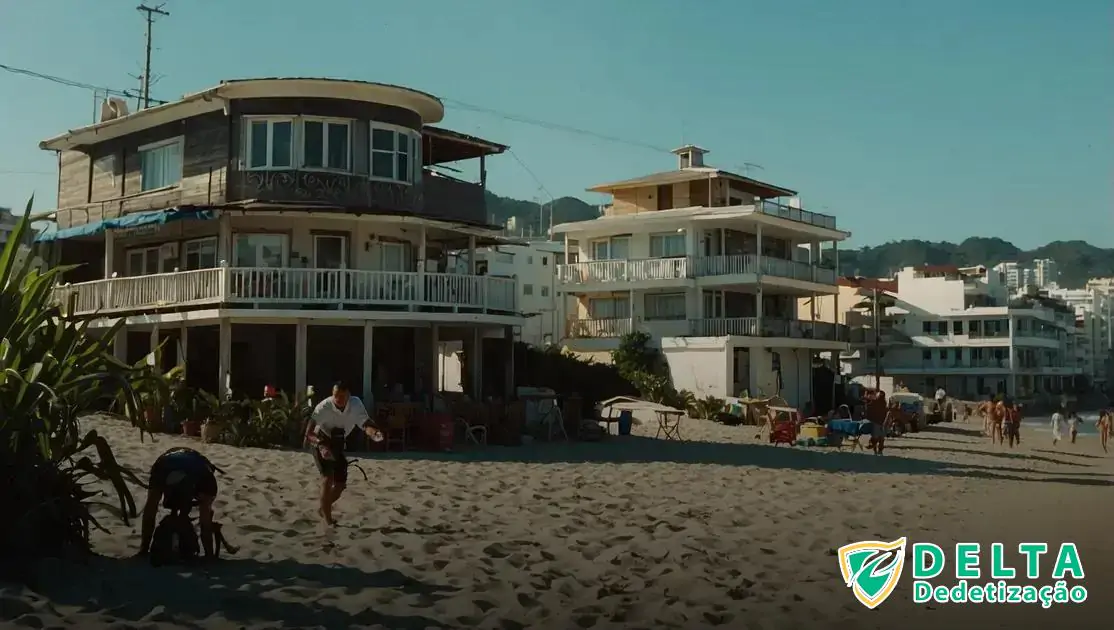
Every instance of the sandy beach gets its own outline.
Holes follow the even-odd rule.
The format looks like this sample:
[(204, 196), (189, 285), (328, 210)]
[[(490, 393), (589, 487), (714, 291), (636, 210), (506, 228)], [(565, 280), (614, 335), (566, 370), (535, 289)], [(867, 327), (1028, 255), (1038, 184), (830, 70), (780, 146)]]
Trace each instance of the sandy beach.
[[(975, 434), (976, 424), (943, 425), (890, 443), (886, 456), (769, 446), (755, 439), (755, 429), (686, 419), (683, 443), (655, 440), (650, 425), (635, 427), (636, 435), (600, 443), (542, 444), (440, 455), (410, 452), (366, 457), (361, 464), (370, 481), (353, 468), (349, 490), (335, 509), (341, 525), (327, 530), (315, 519), (315, 468), (306, 452), (230, 448), (167, 435), (141, 444), (136, 430), (116, 420), (92, 419), (86, 423), (107, 435), (122, 463), (144, 472), (161, 451), (180, 444), (198, 448), (224, 470), (216, 514), (239, 553), (194, 570), (155, 568), (129, 557), (138, 546), (138, 529), (103, 517), (111, 532), (94, 534), (99, 557), (83, 568), (47, 562), (38, 571), (39, 591), (0, 587), (0, 618), (26, 628), (591, 628), (851, 628), (916, 627), (1018, 627), (1021, 622), (1068, 623), (1077, 628), (1106, 627), (1114, 609), (1100, 587), (1114, 578), (1114, 548), (1107, 534), (1113, 513), (1114, 456), (1104, 456), (1094, 435), (1053, 449), (1049, 435), (1030, 430), (1019, 449), (996, 447)], [(909, 579), (878, 609), (870, 612), (857, 603), (840, 579), (834, 549), (860, 539), (892, 540), (900, 536), (947, 546), (957, 541), (1073, 541), (1079, 543), (1093, 598), (1079, 607), (1042, 610), (1033, 605), (931, 606), (913, 604)]]

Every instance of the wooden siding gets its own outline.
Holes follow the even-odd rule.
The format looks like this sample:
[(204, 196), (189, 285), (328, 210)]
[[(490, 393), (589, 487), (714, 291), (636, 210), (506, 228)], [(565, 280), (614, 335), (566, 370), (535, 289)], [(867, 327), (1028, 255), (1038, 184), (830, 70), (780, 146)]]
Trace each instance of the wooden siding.
[[(219, 203), (225, 201), (225, 180), (228, 157), (228, 121), (222, 113), (216, 112), (160, 126), (92, 147), (89, 154), (73, 151), (62, 152), (57, 220), (59, 228), (64, 228), (115, 217), (126, 213), (160, 209), (180, 205), (201, 205)], [(178, 187), (142, 192), (139, 147), (144, 145), (178, 137), (183, 136), (183, 177)]]
[(244, 116), (275, 115), (332, 117), (381, 122), (420, 130), (422, 125), (420, 115), (415, 112), (395, 106), (337, 99), (307, 98), (259, 98), (233, 101), (231, 105), (231, 114), (234, 119)]

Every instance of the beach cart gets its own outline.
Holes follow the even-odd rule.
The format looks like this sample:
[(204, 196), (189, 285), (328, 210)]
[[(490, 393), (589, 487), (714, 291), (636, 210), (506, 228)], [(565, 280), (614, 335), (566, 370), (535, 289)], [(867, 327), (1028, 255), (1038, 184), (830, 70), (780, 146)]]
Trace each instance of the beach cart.
[(792, 445), (796, 443), (802, 419), (800, 412), (796, 409), (791, 407), (771, 406), (768, 408), (769, 436), (769, 442), (775, 445), (783, 443)]

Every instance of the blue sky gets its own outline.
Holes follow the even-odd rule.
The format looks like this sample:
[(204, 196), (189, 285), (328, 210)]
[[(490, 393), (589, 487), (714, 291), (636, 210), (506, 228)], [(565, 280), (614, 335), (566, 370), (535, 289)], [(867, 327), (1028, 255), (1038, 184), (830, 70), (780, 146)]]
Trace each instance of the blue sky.
[[(972, 235), (1000, 236), (1028, 248), (1056, 239), (1079, 239), (1114, 247), (1114, 87), (1109, 68), (1114, 55), (1114, 4), (1106, 0), (1045, 1), (1027, 0), (696, 0), (405, 0), (166, 0), (171, 16), (156, 23), (155, 96), (167, 100), (231, 78), (258, 76), (327, 76), (405, 84), (449, 99), (445, 126), (512, 145), (515, 155), (494, 159), (488, 185), (496, 193), (522, 198), (579, 195), (589, 185), (672, 168), (675, 158), (661, 151), (691, 141), (711, 150), (707, 161), (728, 170), (759, 163), (752, 175), (800, 191), (806, 208), (836, 214), (856, 246), (904, 238), (958, 241)], [(133, 88), (142, 57), (143, 22), (133, 0), (0, 0), (0, 63), (113, 88)], [(18, 207), (34, 192), (41, 210), (55, 204), (55, 155), (38, 150), (37, 141), (92, 121), (91, 93), (0, 71), (0, 204)], [(459, 108), (459, 102), (622, 139), (614, 142)]]

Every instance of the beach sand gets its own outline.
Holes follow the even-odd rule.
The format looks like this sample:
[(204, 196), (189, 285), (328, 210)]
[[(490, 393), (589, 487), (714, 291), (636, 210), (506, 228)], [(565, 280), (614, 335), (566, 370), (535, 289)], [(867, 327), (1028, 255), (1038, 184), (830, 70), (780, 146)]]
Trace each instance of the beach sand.
[[(1107, 627), (1113, 608), (1101, 587), (1114, 578), (1114, 548), (1107, 533), (1113, 514), (1114, 456), (1104, 457), (1093, 435), (1053, 449), (1048, 435), (1029, 431), (1021, 448), (992, 447), (973, 424), (946, 425), (889, 442), (886, 456), (769, 446), (755, 439), (755, 429), (686, 419), (683, 443), (655, 440), (651, 424), (634, 427), (636, 435), (599, 443), (542, 444), (441, 455), (411, 452), (367, 457), (361, 464), (370, 481), (352, 468), (349, 489), (335, 510), (341, 526), (327, 530), (316, 521), (316, 476), (311, 457), (303, 452), (234, 448), (165, 435), (141, 444), (136, 430), (116, 420), (97, 419), (86, 422), (107, 436), (122, 463), (145, 472), (157, 455), (171, 446), (192, 445), (225, 470), (216, 515), (239, 553), (198, 569), (155, 568), (128, 558), (138, 546), (138, 530), (103, 516), (111, 532), (94, 534), (99, 556), (82, 568), (49, 561), (37, 570), (39, 592), (13, 587), (0, 588), (0, 619), (28, 628), (262, 628), (293, 627), (469, 628), (832, 628), (1029, 627), (1056, 623), (1078, 628)], [(1036, 605), (914, 605), (907, 573), (894, 595), (874, 612), (857, 603), (840, 578), (834, 549), (860, 539), (892, 540), (902, 536), (949, 546), (956, 541), (1073, 541), (1079, 543), (1092, 598), (1083, 606), (1041, 610)]]

